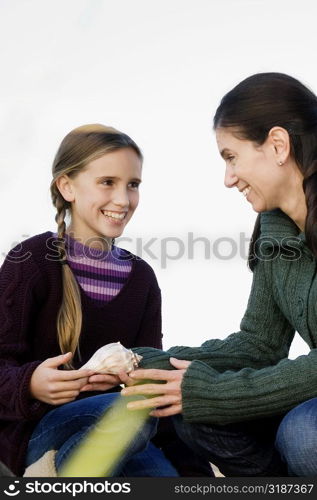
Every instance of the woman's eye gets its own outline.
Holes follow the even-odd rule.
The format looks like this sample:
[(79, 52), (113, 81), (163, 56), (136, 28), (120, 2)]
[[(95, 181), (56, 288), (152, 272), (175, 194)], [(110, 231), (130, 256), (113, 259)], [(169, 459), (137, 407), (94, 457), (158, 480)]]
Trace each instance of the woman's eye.
[(140, 184), (141, 183), (135, 182), (131, 182), (129, 183), (129, 187), (130, 187), (134, 189), (138, 189)]
[(109, 179), (105, 179), (107, 180), (103, 180), (102, 183), (104, 185), (108, 186), (113, 185), (113, 180)]
[(230, 164), (235, 158), (234, 156), (228, 156), (227, 159), (227, 160)]

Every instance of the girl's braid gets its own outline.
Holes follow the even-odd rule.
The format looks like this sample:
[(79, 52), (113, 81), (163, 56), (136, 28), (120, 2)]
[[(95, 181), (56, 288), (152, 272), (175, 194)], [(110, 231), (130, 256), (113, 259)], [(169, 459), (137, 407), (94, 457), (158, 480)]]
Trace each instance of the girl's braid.
[(55, 187), (54, 192), (52, 197), (54, 206), (56, 207), (57, 211), (55, 218), (58, 228), (58, 239), (60, 242), (59, 247), (60, 261), (66, 261), (65, 239), (66, 225), (65, 221), (66, 215), (66, 203), (64, 199)]

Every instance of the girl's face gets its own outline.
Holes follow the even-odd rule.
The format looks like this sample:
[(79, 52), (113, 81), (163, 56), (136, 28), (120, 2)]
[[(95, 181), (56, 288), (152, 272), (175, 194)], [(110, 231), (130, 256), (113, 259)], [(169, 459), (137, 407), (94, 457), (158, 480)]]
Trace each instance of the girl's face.
[(139, 186), (141, 182), (141, 160), (132, 148), (124, 148), (106, 154), (97, 159), (92, 161), (73, 179), (63, 175), (64, 181), (60, 182), (59, 187), (64, 198), (71, 202), (71, 223), (68, 231), (74, 233), (75, 238), (80, 238), (81, 243), (93, 246), (93, 241), (87, 243), (87, 239), (105, 238), (110, 240), (121, 235), (126, 225), (131, 218), (139, 202)]
[(222, 128), (216, 129), (216, 138), (220, 154), (224, 159), (226, 163), (225, 180), (224, 178), (225, 186), (230, 188), (235, 187), (243, 194), (248, 202), (252, 204), (253, 209), (257, 212), (265, 211), (280, 207), (285, 194), (285, 187), (287, 186), (286, 169), (281, 167), (277, 160), (276, 147), (269, 137), (262, 146), (258, 146), (251, 141), (239, 139), (235, 137), (230, 129)]

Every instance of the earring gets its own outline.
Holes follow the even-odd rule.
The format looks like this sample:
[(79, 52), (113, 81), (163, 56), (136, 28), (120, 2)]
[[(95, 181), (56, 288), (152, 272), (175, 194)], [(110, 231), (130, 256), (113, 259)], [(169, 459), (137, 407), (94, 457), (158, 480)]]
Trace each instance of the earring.
[(283, 165), (283, 161), (279, 161), (279, 165), (282, 166)]

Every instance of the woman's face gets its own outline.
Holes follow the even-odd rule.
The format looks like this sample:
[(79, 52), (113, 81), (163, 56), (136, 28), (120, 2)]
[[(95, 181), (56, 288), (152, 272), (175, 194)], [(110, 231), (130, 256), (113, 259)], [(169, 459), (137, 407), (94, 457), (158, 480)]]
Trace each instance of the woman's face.
[(139, 185), (141, 181), (141, 160), (132, 148), (124, 148), (106, 154), (90, 162), (85, 169), (73, 178), (64, 176), (65, 182), (61, 187), (64, 198), (71, 202), (71, 223), (69, 229), (76, 238), (80, 238), (82, 243), (87, 244), (87, 239), (102, 238), (112, 239), (120, 236), (137, 207), (139, 200)]
[(286, 169), (281, 168), (276, 159), (276, 149), (272, 140), (268, 137), (264, 144), (259, 146), (251, 141), (238, 139), (229, 128), (220, 128), (216, 130), (216, 138), (220, 154), (224, 159), (226, 163), (225, 180), (224, 178), (225, 186), (230, 188), (235, 187), (243, 194), (256, 212), (260, 212), (274, 209), (280, 207), (283, 197), (285, 197), (285, 187), (287, 183), (285, 176)]

